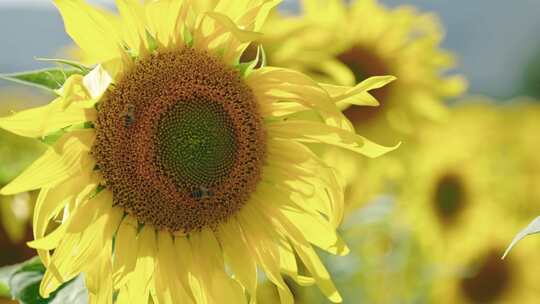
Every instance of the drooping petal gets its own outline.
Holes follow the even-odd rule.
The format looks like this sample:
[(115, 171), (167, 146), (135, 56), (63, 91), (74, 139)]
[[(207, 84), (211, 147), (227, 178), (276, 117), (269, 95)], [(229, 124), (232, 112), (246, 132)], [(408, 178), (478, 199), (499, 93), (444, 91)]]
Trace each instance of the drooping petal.
[(37, 160), (12, 182), (0, 190), (0, 194), (7, 195), (53, 186), (61, 182), (82, 172), (83, 168), (87, 168), (88, 163), (92, 163), (93, 161), (88, 153), (95, 137), (94, 130), (81, 130), (69, 133), (65, 135), (52, 147), (47, 150), (44, 155)]
[(138, 247), (137, 254), (137, 259), (134, 273), (130, 276), (125, 286), (129, 300), (129, 303), (140, 304), (147, 304), (149, 300), (153, 277), (155, 270), (154, 262), (156, 258), (156, 241), (155, 230), (150, 227), (146, 226), (142, 228), (137, 240)]
[(50, 261), (50, 255), (49, 251), (58, 246), (59, 241), (63, 235), (65, 225), (60, 226), (55, 232), (50, 234), (45, 237), (46, 232), (48, 231), (49, 223), (67, 204), (76, 202), (84, 194), (94, 190), (98, 185), (98, 180), (92, 173), (94, 164), (89, 162), (82, 167), (81, 174), (74, 178), (68, 179), (54, 188), (45, 188), (41, 190), (34, 209), (33, 224), (33, 232), (35, 241), (30, 242), (29, 246), (38, 250), (38, 253), (44, 265), (48, 265)]
[(61, 99), (58, 99), (47, 105), (22, 111), (8, 117), (0, 118), (0, 128), (4, 129), (21, 136), (36, 138), (42, 138), (63, 128), (73, 125), (95, 120), (96, 116), (96, 112), (93, 106), (95, 102), (91, 101), (77, 104), (64, 110), (60, 103)]
[(251, 258), (249, 248), (242, 231), (238, 224), (237, 220), (233, 218), (229, 220), (229, 222), (219, 227), (219, 238), (227, 263), (237, 278), (251, 295), (251, 299), (250, 303), (254, 303), (256, 299), (257, 281), (257, 266), (255, 261)]
[(271, 137), (285, 139), (291, 139), (308, 143), (321, 143), (340, 147), (373, 158), (377, 157), (396, 149), (399, 145), (392, 147), (384, 147), (374, 143), (361, 136), (351, 132), (338, 128), (319, 123), (308, 121), (286, 121), (273, 123), (267, 125), (268, 131)]
[[(313, 249), (300, 230), (287, 218), (282, 214), (278, 213), (274, 213), (275, 218), (277, 218), (281, 225), (285, 224), (287, 226), (282, 226), (283, 231), (286, 232), (286, 236), (290, 239), (292, 245), (308, 270), (315, 280), (318, 286), (328, 299), (335, 303), (341, 303), (342, 299), (333, 282), (328, 272)], [(267, 216), (272, 216), (269, 214), (264, 214)]]
[(113, 271), (113, 280), (115, 288), (118, 288), (126, 283), (129, 277), (134, 271), (136, 266), (138, 245), (137, 234), (138, 223), (133, 217), (127, 216), (121, 223), (116, 234), (115, 245), (115, 258), (112, 273)]
[(112, 194), (105, 190), (101, 192), (90, 200), (77, 207), (67, 222), (62, 225), (67, 225), (65, 235), (54, 252), (40, 286), (40, 293), (43, 297), (47, 297), (63, 283), (73, 278), (82, 272), (86, 271), (108, 242), (112, 241), (113, 233), (118, 225), (123, 213), (118, 209), (112, 207)]
[(248, 203), (238, 216), (239, 222), (250, 246), (252, 254), (257, 260), (257, 264), (261, 266), (269, 280), (278, 287), (278, 292), (280, 297), (281, 303), (290, 304), (294, 304), (294, 298), (291, 292), (281, 275), (279, 251), (276, 245), (277, 236), (272, 229), (273, 225)]
[(158, 231), (157, 258), (155, 266), (156, 271), (154, 280), (156, 285), (155, 287), (157, 292), (156, 296), (159, 300), (159, 303), (169, 303), (171, 304), (192, 301), (187, 295), (188, 294), (185, 289), (188, 285), (183, 285), (176, 271), (176, 260), (175, 249), (173, 241), (173, 236), (167, 231)]
[(86, 274), (85, 278), (86, 280), (86, 285), (89, 295), (89, 304), (113, 304), (113, 291), (112, 268), (112, 238), (105, 242), (103, 249), (90, 269)]

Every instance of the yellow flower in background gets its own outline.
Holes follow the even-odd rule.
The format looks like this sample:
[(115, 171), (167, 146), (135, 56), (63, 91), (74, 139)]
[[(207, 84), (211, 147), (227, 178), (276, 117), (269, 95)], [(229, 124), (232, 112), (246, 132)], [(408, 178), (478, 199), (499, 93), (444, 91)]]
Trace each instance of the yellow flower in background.
[(505, 210), (517, 216), (522, 220), (527, 221), (533, 216), (540, 213), (540, 166), (540, 159), (537, 152), (540, 148), (540, 141), (537, 136), (540, 132), (540, 105), (538, 101), (521, 98), (512, 101), (507, 105), (499, 107), (500, 125), (504, 126), (501, 131), (500, 137), (501, 147), (498, 157), (498, 161), (493, 163), (492, 171), (499, 181), (501, 191), (497, 191), (493, 194), (497, 196), (499, 201), (512, 202), (505, 205)]
[[(391, 82), (395, 78), (388, 76), (370, 78), (354, 87), (319, 84), (301, 73), (282, 68), (267, 67), (255, 68), (258, 59), (251, 64), (239, 64), (239, 58), (248, 45), (261, 37), (259, 31), (267, 14), (280, 1), (154, 1), (143, 4), (135, 0), (116, 1), (120, 17), (114, 17), (81, 1), (55, 0), (68, 32), (88, 61), (98, 65), (86, 76), (76, 74), (68, 78), (53, 103), (0, 119), (0, 127), (26, 137), (60, 137), (34, 164), (0, 191), (4, 196), (40, 188), (34, 216), (34, 240), (30, 245), (36, 248), (47, 270), (40, 286), (40, 294), (46, 298), (63, 283), (84, 272), (91, 303), (112, 303), (114, 293), (117, 303), (147, 303), (150, 298), (156, 303), (245, 303), (256, 298), (259, 268), (277, 288), (281, 303), (293, 303), (293, 296), (284, 280), (284, 275), (303, 285), (317, 285), (329, 300), (340, 303), (341, 298), (312, 245), (336, 255), (346, 255), (349, 249), (335, 231), (343, 215), (343, 188), (333, 168), (327, 166), (306, 144), (334, 145), (372, 158), (392, 150), (377, 145), (354, 133), (352, 125), (339, 111), (338, 104), (375, 104), (368, 91)], [(310, 112), (318, 119), (305, 121), (295, 114)]]
[(490, 195), (495, 184), (491, 178), (490, 157), (499, 146), (494, 142), (499, 134), (498, 130), (503, 126), (498, 125), (497, 114), (493, 104), (477, 102), (469, 104), (465, 103), (453, 109), (448, 124), (444, 125), (427, 124), (419, 135), (419, 144), (403, 156), (407, 172), (398, 198), (398, 202), (404, 216), (416, 231), (423, 246), (430, 249), (431, 255), (450, 269), (461, 262), (463, 256), (467, 256), (466, 251), (475, 251), (491, 241), (483, 236), (490, 231), (490, 219), (482, 216), (486, 209), (498, 208)]
[(448, 273), (435, 279), (432, 301), (438, 303), (462, 303), (466, 304), (485, 303), (519, 303), (530, 304), (537, 303), (539, 290), (537, 276), (539, 269), (538, 263), (534, 263), (537, 255), (538, 242), (533, 242), (526, 244), (520, 244), (519, 250), (515, 250), (502, 261), (501, 256), (516, 230), (522, 228), (506, 213), (485, 209), (484, 213), (485, 219), (483, 223), (490, 226), (490, 233), (482, 235), (489, 239), (489, 243), (482, 247), (477, 248), (474, 253), (464, 255), (463, 264), (452, 273)]
[[(0, 196), (0, 246), (2, 249), (0, 255), (0, 265), (4, 265), (22, 262), (34, 255), (33, 250), (28, 249), (25, 243), (31, 235), (31, 228), (29, 224), (33, 207), (32, 203), (35, 199), (34, 195), (25, 192), (11, 196)], [(34, 140), (22, 138), (0, 129), (0, 157), (2, 164), (0, 167), (0, 187), (2, 187), (15, 177), (44, 151), (44, 146)], [(29, 100), (38, 98), (11, 89), (5, 88), (0, 93), (0, 116), (9, 114), (9, 110), (21, 109), (30, 105)]]
[(456, 66), (453, 55), (439, 47), (445, 35), (436, 15), (428, 13), (420, 13), (412, 6), (401, 6), (390, 9), (374, 0), (358, 0), (347, 6), (340, 0), (321, 1), (317, 0), (303, 0), (301, 3), (303, 16), (275, 16), (266, 24), (267, 34), (260, 40), (266, 50), (268, 62), (272, 65), (298, 69), (307, 73), (322, 82), (350, 85), (376, 75), (395, 75), (398, 79), (393, 83), (372, 93), (382, 105), (378, 107), (350, 107), (344, 112), (358, 130), (388, 144), (393, 144), (413, 134), (419, 119), (441, 119), (446, 112), (443, 102), (445, 98), (458, 96), (466, 89), (465, 80), (459, 76), (446, 76), (447, 70)]
[(520, 137), (529, 137), (530, 129), (507, 123), (509, 113), (520, 110), (512, 105), (498, 105), (486, 98), (469, 98), (453, 108), (448, 123), (444, 125), (427, 124), (419, 134), (419, 145), (403, 154), (407, 166), (405, 179), (398, 201), (403, 216), (415, 230), (421, 244), (428, 253), (437, 273), (434, 282), (433, 301), (440, 303), (513, 303), (519, 299), (521, 303), (533, 303), (527, 295), (534, 292), (532, 270), (530, 275), (525, 272), (527, 258), (512, 257), (516, 260), (500, 261), (501, 256), (515, 233), (531, 219), (519, 217), (520, 198), (527, 195), (520, 194), (520, 186), (514, 185), (529, 179), (515, 163), (534, 146), (526, 146)]
[[(259, 41), (265, 48), (267, 61), (272, 65), (298, 69), (322, 82), (350, 85), (372, 76), (389, 73), (397, 76), (397, 81), (371, 92), (382, 105), (376, 107), (342, 106), (345, 116), (351, 120), (357, 131), (386, 145), (393, 145), (401, 141), (405, 147), (416, 144), (416, 131), (424, 121), (442, 121), (447, 115), (444, 99), (458, 97), (466, 88), (466, 81), (461, 76), (447, 76), (447, 71), (455, 66), (455, 60), (452, 54), (440, 47), (445, 32), (434, 14), (419, 12), (412, 6), (400, 6), (396, 8), (388, 8), (375, 0), (357, 0), (347, 4), (339, 0), (320, 1), (314, 0), (302, 0), (301, 5), (302, 16), (286, 16), (274, 14), (266, 24), (265, 34)], [(323, 158), (344, 175), (347, 185), (347, 210), (353, 210), (375, 199), (378, 195), (392, 192), (403, 175), (403, 168), (399, 160), (393, 155), (388, 155), (371, 162), (352, 155), (342, 156), (341, 152), (328, 151)], [(252, 55), (245, 58), (255, 57), (256, 49), (252, 47)]]

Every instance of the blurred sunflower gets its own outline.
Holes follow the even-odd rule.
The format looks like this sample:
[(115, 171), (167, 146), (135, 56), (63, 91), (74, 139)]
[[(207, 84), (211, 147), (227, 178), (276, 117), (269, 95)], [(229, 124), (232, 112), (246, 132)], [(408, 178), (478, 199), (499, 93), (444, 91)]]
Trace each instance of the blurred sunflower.
[(539, 269), (538, 263), (533, 262), (537, 254), (538, 242), (525, 245), (520, 244), (520, 249), (513, 252), (505, 259), (501, 261), (501, 255), (515, 231), (522, 227), (506, 213), (485, 209), (486, 224), (490, 220), (490, 233), (482, 236), (489, 239), (489, 243), (482, 247), (477, 247), (474, 251), (464, 255), (462, 265), (452, 274), (440, 277), (435, 282), (433, 297), (433, 301), (439, 303), (519, 303), (530, 304), (537, 303), (540, 290), (537, 283), (537, 276)]
[[(34, 246), (47, 269), (40, 287), (40, 294), (46, 297), (65, 282), (84, 272), (91, 303), (113, 303), (113, 294), (116, 303), (147, 303), (150, 298), (156, 303), (242, 303), (255, 301), (259, 268), (277, 288), (281, 303), (294, 303), (283, 274), (303, 285), (317, 284), (325, 296), (333, 302), (341, 302), (340, 296), (311, 244), (334, 254), (345, 255), (349, 249), (335, 232), (343, 214), (343, 189), (333, 170), (310, 150), (306, 144), (316, 143), (335, 146), (374, 158), (391, 150), (377, 145), (354, 133), (352, 125), (337, 108), (337, 103), (374, 104), (367, 90), (380, 87), (394, 79), (390, 76), (370, 78), (352, 88), (319, 84), (300, 73), (288, 69), (268, 67), (255, 68), (258, 58), (252, 64), (240, 64), (239, 59), (246, 47), (262, 35), (258, 32), (268, 12), (280, 1), (153, 1), (142, 4), (138, 1), (117, 1), (119, 18), (81, 1), (55, 0), (69, 34), (89, 61), (99, 65), (86, 76), (76, 74), (69, 77), (53, 103), (0, 119), (0, 127), (27, 137), (62, 135), (45, 154), (0, 192), (5, 195), (41, 188), (34, 216)], [(314, 112), (318, 120), (303, 120), (294, 115), (300, 112)]]
[(526, 221), (530, 219), (532, 215), (540, 214), (540, 172), (540, 159), (537, 152), (540, 148), (538, 137), (540, 133), (540, 104), (533, 100), (520, 98), (512, 101), (506, 105), (500, 106), (498, 110), (502, 126), (499, 138), (500, 146), (496, 161), (492, 162), (493, 177), (500, 181), (499, 191), (494, 192), (499, 202), (511, 202), (503, 205), (506, 211)]
[(412, 6), (402, 6), (390, 9), (374, 0), (358, 0), (349, 5), (340, 0), (321, 1), (317, 0), (302, 0), (301, 4), (302, 16), (284, 16), (274, 15), (266, 25), (266, 32), (260, 41), (266, 50), (268, 62), (272, 65), (302, 70), (321, 82), (349, 85), (362, 81), (372, 76), (389, 74), (397, 76), (397, 81), (372, 93), (382, 105), (378, 107), (358, 107), (354, 105), (345, 110), (345, 114), (358, 130), (386, 144), (392, 144), (413, 134), (419, 119), (441, 119), (447, 113), (442, 102), (445, 98), (459, 96), (466, 88), (466, 81), (460, 76), (445, 77), (446, 71), (455, 65), (454, 56), (439, 47), (444, 35), (443, 31), (436, 16), (428, 13), (420, 13)]
[[(36, 198), (29, 193), (25, 192), (16, 195), (8, 196), (0, 196), (0, 247), (4, 249), (0, 251), (0, 265), (12, 264), (21, 262), (29, 258), (34, 255), (33, 251), (25, 245), (25, 241), (31, 239), (31, 228), (29, 224), (33, 207), (32, 201)], [(2, 187), (15, 177), (44, 151), (44, 146), (34, 140), (22, 138), (0, 129), (0, 157), (2, 164), (0, 167), (0, 187)], [(5, 89), (0, 94), (0, 116), (9, 114), (9, 109), (21, 109), (28, 106), (29, 97), (15, 91)]]
[(448, 125), (426, 125), (419, 136), (420, 144), (403, 157), (407, 167), (405, 181), (398, 198), (400, 208), (417, 233), (422, 246), (429, 249), (434, 259), (445, 264), (450, 269), (462, 262), (460, 256), (468, 256), (466, 252), (484, 247), (491, 241), (483, 237), (490, 229), (490, 219), (483, 215), (486, 209), (498, 208), (491, 194), (494, 184), (490, 163), (494, 152), (498, 147), (496, 140), (499, 135), (498, 115), (496, 109), (488, 103), (462, 103), (464, 104), (453, 108)]
[[(436, 15), (418, 12), (414, 7), (405, 6), (389, 9), (375, 0), (361, 0), (346, 4), (339, 0), (322, 1), (312, 0), (302, 0), (300, 16), (288, 16), (273, 14), (265, 27), (265, 34), (259, 41), (265, 48), (267, 61), (272, 65), (298, 69), (322, 82), (350, 85), (376, 75), (388, 73), (397, 76), (397, 81), (371, 92), (382, 105), (378, 107), (341, 106), (346, 117), (351, 120), (357, 131), (386, 145), (392, 145), (401, 140), (408, 146), (416, 143), (416, 130), (424, 121), (441, 120), (447, 115), (444, 99), (458, 96), (466, 89), (466, 81), (460, 76), (446, 76), (448, 70), (455, 66), (455, 58), (439, 46), (445, 35)], [(381, 194), (392, 192), (403, 176), (403, 168), (398, 158), (393, 155), (388, 155), (371, 162), (353, 155), (343, 156), (340, 152), (328, 151), (323, 158), (344, 175), (347, 186), (346, 204), (348, 212), (371, 201)], [(251, 56), (247, 51), (245, 59), (256, 57), (256, 48), (251, 46)]]
[(519, 219), (515, 205), (519, 198), (520, 187), (515, 187), (514, 180), (522, 181), (527, 178), (515, 167), (516, 161), (529, 152), (519, 151), (531, 149), (519, 143), (519, 136), (525, 136), (517, 125), (508, 124), (508, 114), (517, 110), (509, 105), (497, 105), (490, 100), (482, 98), (470, 98), (453, 108), (447, 125), (426, 125), (419, 136), (419, 145), (407, 154), (406, 184), (402, 188), (399, 199), (400, 208), (416, 232), (422, 247), (429, 251), (437, 274), (433, 294), (436, 303), (513, 303), (519, 299), (519, 303), (529, 303), (528, 290), (533, 289), (530, 275), (526, 273), (526, 258), (513, 257), (519, 261), (499, 261), (504, 249), (515, 232), (528, 222)]

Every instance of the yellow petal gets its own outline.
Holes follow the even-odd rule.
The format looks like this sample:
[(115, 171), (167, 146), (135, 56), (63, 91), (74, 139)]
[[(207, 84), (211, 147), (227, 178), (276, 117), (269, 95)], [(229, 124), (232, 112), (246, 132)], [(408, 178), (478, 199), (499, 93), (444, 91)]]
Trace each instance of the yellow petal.
[(178, 257), (177, 262), (177, 270), (180, 275), (187, 275), (188, 284), (196, 303), (203, 303), (201, 304), (211, 303), (208, 295), (203, 277), (201, 272), (198, 268), (198, 264), (191, 244), (184, 236), (175, 237), (175, 244), (176, 252)]
[(138, 244), (137, 259), (134, 273), (130, 277), (125, 287), (129, 290), (128, 294), (130, 303), (139, 304), (147, 304), (150, 295), (150, 291), (152, 284), (152, 278), (155, 270), (154, 263), (156, 256), (156, 244), (155, 231), (152, 227), (145, 226), (141, 231), (137, 241)]
[(112, 59), (121, 57), (120, 39), (117, 34), (117, 31), (108, 17), (100, 11), (89, 5), (82, 0), (53, 0), (59, 10), (64, 20), (66, 31), (74, 41), (86, 54), (87, 58), (91, 58), (93, 62), (104, 62)]
[(229, 222), (219, 227), (219, 238), (228, 264), (238, 280), (246, 287), (251, 296), (251, 303), (253, 304), (256, 299), (257, 281), (257, 266), (255, 261), (251, 257), (250, 252), (242, 231), (238, 225), (238, 224), (235, 218), (229, 220)]
[(137, 231), (138, 223), (134, 218), (128, 215), (121, 223), (117, 232), (115, 242), (115, 258), (113, 268), (113, 276), (114, 286), (117, 288), (125, 284), (130, 275), (134, 272), (137, 259), (137, 248), (138, 250)]
[(95, 120), (97, 114), (94, 108), (95, 101), (90, 100), (86, 102), (78, 102), (64, 110), (62, 105), (63, 97), (58, 99), (47, 105), (22, 111), (7, 117), (0, 118), (0, 127), (11, 132), (22, 136), (36, 138), (41, 138), (69, 126)]
[(54, 147), (48, 149), (43, 156), (38, 159), (13, 181), (0, 190), (0, 194), (7, 195), (53, 186), (69, 178), (81, 173), (83, 168), (87, 168), (88, 163), (93, 161), (88, 153), (94, 140), (95, 135), (93, 130), (83, 130), (71, 132), (65, 135), (56, 143)]
[(89, 94), (92, 99), (99, 99), (107, 89), (111, 83), (112, 79), (108, 72), (100, 65), (98, 66), (88, 73), (83, 79), (83, 83)]
[(246, 205), (238, 217), (240, 224), (245, 235), (253, 255), (256, 257), (258, 263), (263, 269), (269, 280), (278, 287), (278, 291), (281, 303), (290, 304), (294, 304), (294, 299), (290, 290), (280, 274), (280, 265), (279, 252), (276, 245), (277, 236), (273, 230), (273, 225), (248, 203)]
[(96, 260), (85, 275), (85, 281), (89, 296), (89, 304), (113, 304), (113, 292), (112, 269), (112, 237), (105, 245)]
[(175, 249), (172, 236), (168, 231), (160, 231), (158, 235), (156, 273), (155, 279), (157, 294), (157, 298), (160, 299), (159, 303), (180, 303), (188, 300), (185, 288), (189, 285), (183, 285), (176, 271), (176, 258)]
[(281, 139), (292, 139), (300, 142), (313, 143), (322, 143), (339, 147), (370, 157), (375, 158), (394, 150), (400, 146), (390, 147), (384, 147), (374, 143), (352, 132), (349, 132), (342, 129), (314, 122), (306, 121), (288, 121), (284, 122), (278, 122), (266, 125), (271, 137)]
[(280, 241), (279, 248), (280, 258), (282, 270), (285, 273), (295, 280), (296, 283), (302, 286), (310, 286), (316, 282), (313, 278), (301, 275), (298, 274), (298, 269), (295, 254), (289, 242), (283, 237)]
[(122, 29), (124, 32), (125, 41), (131, 50), (139, 51), (142, 45), (146, 45), (145, 13), (144, 8), (139, 0), (115, 0), (116, 5), (122, 19)]
[[(302, 232), (292, 225), (287, 225), (287, 236), (291, 241), (291, 243), (297, 253), (315, 280), (318, 286), (328, 299), (335, 303), (340, 303), (342, 299), (333, 282), (328, 272), (311, 246), (302, 234)], [(278, 218), (282, 224), (290, 221), (278, 213), (274, 213), (274, 216)], [(271, 215), (265, 213), (266, 217)]]
[(68, 281), (87, 269), (96, 258), (107, 243), (112, 240), (113, 232), (118, 224), (122, 213), (117, 209), (112, 209), (112, 195), (108, 191), (104, 190), (90, 200), (77, 207), (67, 222), (62, 225), (67, 225), (66, 232), (59, 245), (55, 250), (42, 281), (40, 288), (40, 293), (43, 297), (47, 297), (63, 283)]

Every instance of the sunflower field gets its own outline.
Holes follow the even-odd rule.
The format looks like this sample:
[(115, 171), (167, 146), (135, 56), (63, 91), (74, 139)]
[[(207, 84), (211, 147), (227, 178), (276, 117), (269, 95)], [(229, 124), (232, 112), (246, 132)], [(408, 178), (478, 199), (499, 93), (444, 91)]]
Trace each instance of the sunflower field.
[(540, 304), (540, 236), (540, 183), (540, 76), (539, 1), (311, 0), (0, 0), (0, 29), (3, 38), (0, 49), (0, 304), (336, 304)]

